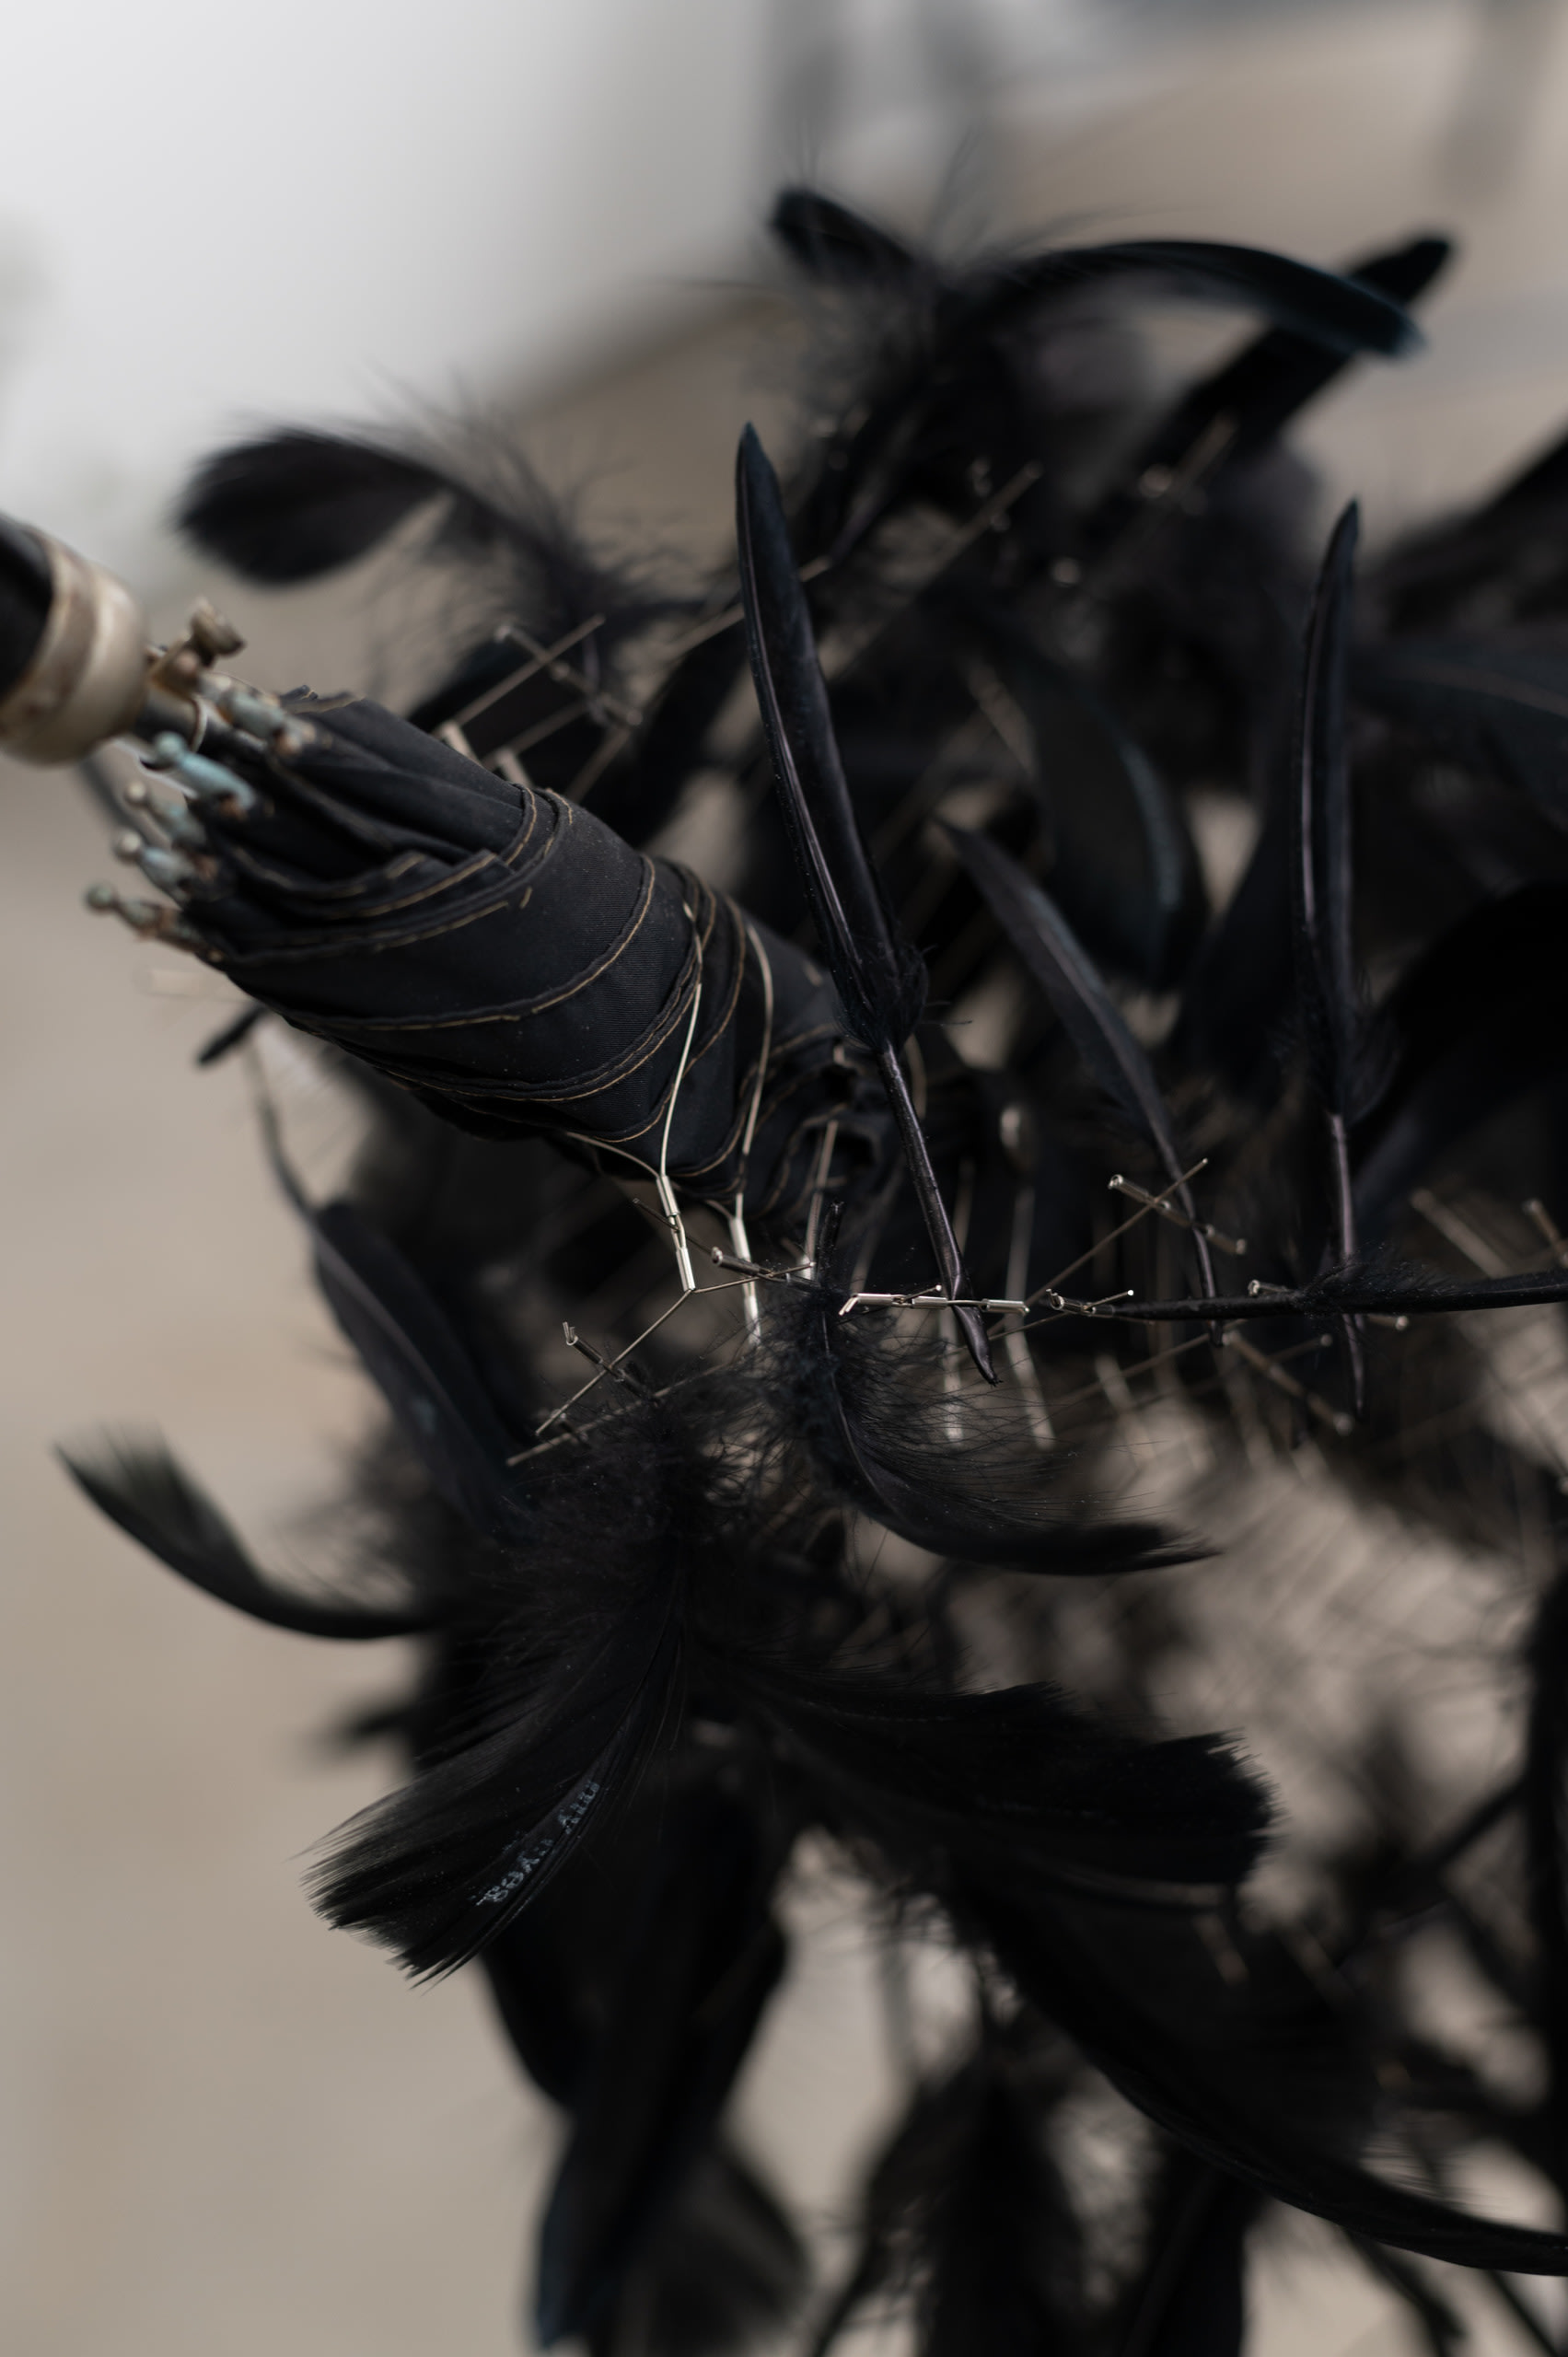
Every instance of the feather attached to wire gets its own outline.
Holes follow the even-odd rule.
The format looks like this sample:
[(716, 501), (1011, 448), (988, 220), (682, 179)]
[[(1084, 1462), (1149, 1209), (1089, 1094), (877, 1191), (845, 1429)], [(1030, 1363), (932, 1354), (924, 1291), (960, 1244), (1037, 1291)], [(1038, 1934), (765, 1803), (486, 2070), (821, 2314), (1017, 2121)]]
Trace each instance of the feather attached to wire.
[(1212, 1258), (1198, 1222), (1173, 1124), (1144, 1051), (1134, 1039), (1086, 954), (1047, 894), (992, 840), (975, 831), (948, 827), (949, 840), (1029, 975), (1048, 998), (1082, 1060), (1102, 1089), (1158, 1158), (1173, 1198), (1187, 1216), (1204, 1292), (1214, 1291)]
[(374, 1641), (427, 1631), (440, 1617), (413, 1605), (398, 1609), (315, 1598), (281, 1584), (256, 1567), (224, 1515), (159, 1440), (101, 1441), (93, 1450), (59, 1451), (64, 1469), (101, 1513), (183, 1578), (220, 1601), (270, 1626), (323, 1639)]
[(970, 1357), (987, 1383), (996, 1380), (982, 1318), (968, 1298), (972, 1292), (899, 1058), (925, 1003), (926, 977), (919, 954), (899, 933), (859, 831), (840, 762), (808, 611), (801, 590), (775, 475), (752, 428), (746, 428), (737, 463), (737, 534), (751, 669), (783, 811), (803, 886), (851, 1033), (875, 1057), (947, 1294)]

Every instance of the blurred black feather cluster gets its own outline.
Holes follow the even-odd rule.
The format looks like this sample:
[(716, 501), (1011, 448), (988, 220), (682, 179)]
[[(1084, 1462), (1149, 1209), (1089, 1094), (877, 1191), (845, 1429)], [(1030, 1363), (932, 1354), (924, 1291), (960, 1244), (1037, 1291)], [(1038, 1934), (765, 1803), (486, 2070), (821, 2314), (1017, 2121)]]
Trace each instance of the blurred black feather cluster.
[[(1458, 2199), (1476, 2154), (1506, 2154), (1555, 2201), (1568, 2186), (1568, 1562), (1553, 1411), (1568, 1196), (1568, 454), (1554, 449), (1485, 505), (1356, 565), (1353, 510), (1320, 552), (1307, 477), (1281, 437), (1348, 363), (1399, 353), (1447, 248), (1430, 237), (1331, 274), (1246, 249), (1141, 241), (946, 267), (818, 194), (787, 192), (772, 227), (829, 327), (830, 410), (776, 476), (753, 435), (741, 445), (736, 563), (695, 600), (618, 579), (505, 459), (480, 470), (377, 442), (290, 430), (218, 454), (192, 484), (181, 520), (197, 545), (254, 581), (304, 581), (357, 558), (411, 519), (505, 615), (415, 714), (296, 697), (264, 727), (246, 704), (142, 807), (187, 942), (323, 1049), (367, 1136), (343, 1198), (300, 1204), (326, 1297), (392, 1413), (357, 1492), (378, 1598), (305, 1599), (267, 1576), (173, 1459), (153, 1447), (80, 1457), (73, 1469), (101, 1507), (187, 1578), (263, 1620), (327, 1638), (419, 1635), (424, 1667), (395, 1719), (411, 1779), (336, 1837), (315, 1875), (317, 1904), (428, 1976), (478, 1959), (521, 2062), (566, 2121), (537, 2260), (537, 2331), (610, 2357), (714, 2357), (790, 2325), (821, 2351), (872, 2303), (907, 2302), (924, 2357), (1215, 2357), (1242, 2346), (1249, 2237), (1278, 2203), (1329, 2219), (1441, 2351), (1459, 2331), (1436, 2260), (1478, 2270), (1527, 2335), (1516, 2272), (1568, 2272), (1563, 2235), (1481, 2220)], [(912, 2061), (906, 2107), (866, 2175), (857, 2256), (813, 2289), (798, 2232), (726, 2120), (729, 2095), (782, 1976), (793, 1863), (827, 1846), (865, 1880), (894, 1946), (922, 1927), (964, 1961), (966, 2021)], [(1295, 1526), (1345, 1499), (1380, 1532), (1394, 1621), (1427, 1546), (1470, 1598), (1501, 1736), (1483, 1759), (1448, 1758), (1395, 1642), (1371, 1710), (1288, 1742), (1214, 1671), (1232, 1637), (1309, 1686), (1292, 1635), (1337, 1564), (1296, 1550)], [(1234, 308), (1259, 329), (1214, 374), (1154, 403), (1132, 354), (1134, 309), (1178, 296)], [(738, 846), (721, 880), (661, 854), (661, 833), (699, 783)], [(1112, 2199), (1087, 2200), (1082, 2122), (1096, 2102), (1121, 2119)], [(1295, 1822), (1293, 1773), (1312, 1745), (1338, 1803)], [(1247, 1757), (1279, 1758), (1283, 1817)]]

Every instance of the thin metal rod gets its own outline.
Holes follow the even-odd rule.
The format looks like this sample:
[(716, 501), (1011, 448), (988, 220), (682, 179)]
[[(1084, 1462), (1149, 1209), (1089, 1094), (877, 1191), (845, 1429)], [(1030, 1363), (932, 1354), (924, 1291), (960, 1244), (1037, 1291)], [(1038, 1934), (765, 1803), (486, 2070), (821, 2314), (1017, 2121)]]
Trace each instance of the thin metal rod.
[(1031, 1307), (1039, 1301), (1057, 1295), (1062, 1283), (1096, 1257), (1105, 1247), (1136, 1226), (1207, 1166), (1206, 1155), (1196, 1163), (1161, 1194), (1146, 1202), (1133, 1213), (1035, 1291), (1028, 1299)]

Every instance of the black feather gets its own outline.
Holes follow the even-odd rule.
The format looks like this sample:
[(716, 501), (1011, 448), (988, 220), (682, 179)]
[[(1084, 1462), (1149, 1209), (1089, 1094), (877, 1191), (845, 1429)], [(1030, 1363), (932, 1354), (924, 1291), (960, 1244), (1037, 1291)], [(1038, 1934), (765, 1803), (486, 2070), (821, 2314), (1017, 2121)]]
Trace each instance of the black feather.
[(544, 1663), (515, 1668), (505, 1702), (494, 1701), (473, 1739), (421, 1771), (411, 1784), (340, 1828), (310, 1878), (318, 1910), (338, 1927), (362, 1930), (393, 1950), (411, 1975), (438, 1978), (470, 1960), (546, 1888), (587, 1837), (614, 1816), (666, 1724), (680, 1653), (679, 1621), (667, 1585), (588, 1614), (579, 1606), (576, 1626)]
[(517, 1450), (462, 1342), (428, 1288), (389, 1239), (377, 1234), (348, 1202), (337, 1202), (308, 1213), (319, 1282), (335, 1318), (393, 1411), (403, 1437), (447, 1503), (477, 1528), (498, 1541), (525, 1542), (532, 1531), (526, 1493), (506, 1461)]
[(852, 1820), (867, 1826), (904, 1869), (930, 1877), (1004, 1875), (1015, 1889), (1063, 1881), (1109, 1888), (1150, 1884), (1166, 1892), (1233, 1884), (1243, 1880), (1260, 1855), (1271, 1822), (1268, 1801), (1219, 1737), (1185, 1737), (1146, 1744), (1100, 1725), (1057, 1691), (1041, 1686), (1015, 1687), (983, 1694), (921, 1692), (898, 1684), (835, 1676), (812, 1679), (750, 1664), (735, 1666), (741, 1689), (762, 1708)]
[[(1047, 894), (994, 842), (976, 832), (949, 827), (947, 830), (967, 869), (1032, 979), (1045, 993), (1083, 1061), (1103, 1090), (1157, 1157), (1175, 1199), (1191, 1221), (1197, 1218), (1174, 1128), (1144, 1051), (1133, 1038), (1088, 957)], [(1193, 1247), (1204, 1288), (1214, 1288), (1213, 1266), (1206, 1240), (1193, 1226)]]
[(1067, 2357), (1086, 2345), (1084, 2237), (1062, 2174), (1046, 2143), (1053, 2109), (1072, 2073), (1057, 2069), (1041, 2086), (1026, 2075), (1018, 2041), (989, 2024), (980, 2049), (946, 2077), (922, 2084), (868, 2174), (855, 2268), (817, 2330), (814, 2357), (832, 2347), (858, 2307), (880, 2292), (894, 2291), (913, 2298), (916, 2348), (923, 2357), (964, 2357), (980, 2349), (1005, 2357)]
[(437, 1624), (440, 1614), (415, 1605), (391, 1609), (344, 1601), (318, 1600), (279, 1584), (255, 1565), (220, 1512), (159, 1440), (102, 1440), (92, 1452), (58, 1451), (67, 1471), (96, 1506), (127, 1534), (193, 1585), (267, 1625), (324, 1639), (369, 1641), (416, 1633)]
[[(1359, 512), (1353, 502), (1337, 522), (1319, 575), (1307, 633), (1296, 753), (1293, 882), (1293, 935), (1296, 1008), (1310, 1075), (1323, 1110), (1328, 1142), (1329, 1238), (1325, 1259), (1344, 1269), (1357, 1258), (1357, 1239), (1348, 1132), (1365, 1096), (1365, 1025), (1357, 993), (1353, 937), (1353, 856), (1349, 766), (1345, 738), (1353, 569), (1359, 529)], [(1348, 1364), (1353, 1402), (1358, 1414), (1365, 1405), (1365, 1368), (1361, 1336), (1352, 1320), (1336, 1321)]]
[(1018, 1423), (1012, 1401), (966, 1403), (961, 1438), (949, 1430), (947, 1403), (921, 1396), (884, 1337), (824, 1307), (804, 1318), (790, 1341), (785, 1394), (796, 1420), (833, 1484), (875, 1522), (938, 1557), (1056, 1575), (1093, 1576), (1174, 1564), (1204, 1550), (1149, 1523), (1109, 1521), (1056, 1504), (1050, 1492), (1064, 1476), (1065, 1461), (1047, 1461)]
[[(1294, 900), (1297, 1004), (1313, 1081), (1334, 1133), (1336, 1156), (1343, 1162), (1343, 1132), (1355, 1113), (1363, 1025), (1354, 971), (1350, 786), (1345, 745), (1345, 702), (1353, 571), (1360, 519), (1353, 502), (1340, 517), (1323, 562), (1307, 631), (1296, 763)], [(1342, 1261), (1353, 1254), (1353, 1227), (1342, 1189), (1337, 1242)]]
[(352, 563), (378, 544), (412, 512), (450, 488), (432, 466), (356, 438), (296, 429), (270, 435), (218, 451), (200, 467), (182, 496), (174, 520), (179, 530), (200, 549), (250, 580), (278, 585), (313, 579)]
[(1356, 1222), (1370, 1237), (1381, 1237), (1400, 1202), (1455, 1145), (1505, 1105), (1548, 1083), (1568, 1064), (1568, 978), (1562, 949), (1568, 929), (1568, 884), (1533, 885), (1482, 906), (1439, 938), (1412, 966), (1377, 1013), (1385, 1083), (1352, 1136)]
[(1051, 895), (1089, 953), (1155, 991), (1169, 988), (1191, 958), (1207, 913), (1201, 870), (1181, 808), (1148, 760), (1091, 687), (1016, 632), (996, 634), (997, 665), (1029, 727), (1051, 862)]
[(753, 1812), (722, 1793), (700, 1788), (672, 1794), (653, 1834), (646, 1888), (587, 2073), (575, 2096), (573, 2130), (554, 2181), (541, 2230), (536, 2328), (542, 2345), (593, 2331), (680, 2195), (689, 2173), (709, 2150), (735, 2075), (784, 1965), (784, 1941), (767, 1911), (771, 1876), (778, 1859), (767, 1857)]
[[(1176, 469), (1217, 421), (1226, 420), (1231, 429), (1219, 463), (1230, 468), (1255, 457), (1341, 373), (1350, 354), (1287, 327), (1268, 331), (1212, 375), (1190, 389), (1148, 437), (1127, 473), (1135, 484), (1153, 468)], [(1344, 276), (1404, 305), (1421, 295), (1443, 269), (1453, 250), (1449, 240), (1440, 237), (1424, 237), (1349, 266)], [(1104, 507), (1090, 527), (1090, 539), (1103, 540), (1113, 524), (1121, 520), (1126, 502), (1119, 501)]]
[(1277, 323), (1331, 349), (1348, 353), (1369, 351), (1394, 357), (1417, 348), (1422, 338), (1402, 306), (1371, 284), (1260, 250), (1203, 241), (1152, 240), (1116, 242), (1096, 248), (1054, 250), (1005, 268), (982, 298), (993, 324), (1000, 312), (1012, 312), (1071, 287), (1112, 278), (1146, 275), (1171, 282), (1187, 296), (1259, 310)]
[(898, 284), (921, 271), (921, 257), (891, 233), (821, 192), (805, 186), (784, 189), (775, 201), (768, 226), (793, 261), (811, 277), (848, 285)]
[[(1028, 1901), (1001, 1883), (976, 1886), (970, 1899), (1014, 1980), (1144, 2112), (1200, 2158), (1265, 2194), (1319, 2215), (1369, 2240), (1468, 2265), (1527, 2273), (1568, 2274), (1568, 2237), (1469, 2216), (1371, 2175), (1290, 2114), (1277, 2077), (1281, 2059), (1265, 2023), (1238, 2007), (1216, 2011), (1198, 1995), (1205, 1982), (1179, 1971), (1174, 1951), (1157, 1963), (1154, 1918), (1129, 1948), (1126, 1920), (1113, 1910), (1046, 1898), (1040, 1885)], [(1167, 1946), (1179, 1939), (1197, 1946), (1181, 1918), (1157, 1918)]]
[(1400, 638), (1369, 649), (1355, 665), (1354, 688), (1358, 701), (1408, 726), (1429, 744), (1479, 763), (1518, 787), (1559, 827), (1568, 826), (1568, 654), (1558, 648), (1473, 640)]
[[(737, 538), (751, 669), (783, 811), (802, 883), (851, 1033), (876, 1057), (947, 1294), (960, 1302), (972, 1294), (899, 1058), (925, 1003), (925, 970), (917, 952), (899, 933), (857, 827), (836, 744), (811, 625), (790, 543), (775, 475), (752, 428), (745, 429), (737, 462)], [(996, 1381), (982, 1318), (967, 1302), (953, 1312), (975, 1365), (986, 1381)]]

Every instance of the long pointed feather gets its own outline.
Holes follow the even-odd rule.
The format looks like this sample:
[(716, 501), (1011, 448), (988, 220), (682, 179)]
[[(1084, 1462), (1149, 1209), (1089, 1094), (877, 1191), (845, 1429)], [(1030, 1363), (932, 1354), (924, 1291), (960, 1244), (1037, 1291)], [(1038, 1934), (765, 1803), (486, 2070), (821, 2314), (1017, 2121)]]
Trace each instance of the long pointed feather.
[[(1132, 1035), (1088, 957), (1049, 897), (1002, 848), (981, 834), (950, 826), (946, 830), (969, 874), (1029, 973), (1047, 996), (1086, 1067), (1156, 1155), (1184, 1212), (1194, 1221), (1197, 1215), (1189, 1189), (1181, 1181), (1184, 1166), (1169, 1115), (1144, 1051)], [(1214, 1276), (1206, 1240), (1193, 1228), (1193, 1244), (1204, 1287), (1212, 1290)]]
[(417, 1608), (395, 1609), (316, 1600), (280, 1585), (256, 1566), (218, 1509), (159, 1440), (101, 1442), (92, 1454), (58, 1451), (66, 1470), (95, 1505), (127, 1534), (186, 1580), (223, 1602), (271, 1626), (324, 1639), (369, 1641), (415, 1633), (433, 1626), (435, 1617)]
[[(958, 1298), (972, 1293), (898, 1058), (924, 1005), (925, 972), (917, 951), (900, 935), (859, 832), (838, 751), (808, 611), (799, 582), (776, 478), (752, 427), (741, 437), (737, 464), (737, 529), (742, 597), (752, 673), (784, 819), (807, 897), (850, 1029), (876, 1058), (948, 1296)], [(953, 1312), (975, 1365), (987, 1382), (996, 1381), (982, 1320), (977, 1310), (961, 1306)]]
[[(1352, 934), (1352, 855), (1349, 775), (1344, 742), (1346, 682), (1353, 570), (1359, 528), (1358, 510), (1353, 502), (1340, 517), (1322, 563), (1307, 634), (1296, 768), (1294, 892), (1298, 997), (1314, 1081), (1328, 1114), (1343, 1125), (1353, 1110), (1362, 1018), (1355, 990)], [(1342, 1238), (1341, 1259), (1349, 1259), (1353, 1248), (1353, 1232)]]
[(994, 308), (1022, 306), (1076, 284), (1144, 273), (1171, 280), (1190, 295), (1260, 310), (1274, 321), (1334, 350), (1377, 352), (1393, 357), (1420, 346), (1421, 335), (1401, 306), (1373, 285), (1263, 250), (1203, 241), (1152, 239), (1117, 242), (1096, 248), (1054, 250), (1005, 270), (990, 299)]
[[(1297, 746), (1292, 879), (1296, 1002), (1312, 1079), (1322, 1105), (1328, 1135), (1332, 1260), (1343, 1269), (1356, 1258), (1357, 1242), (1348, 1130), (1355, 1113), (1364, 1028), (1356, 992), (1352, 935), (1353, 875), (1349, 769), (1344, 740), (1351, 598), (1360, 513), (1353, 501), (1338, 520), (1321, 567), (1307, 629)], [(1338, 1321), (1357, 1413), (1362, 1409), (1365, 1376), (1360, 1334), (1349, 1319)]]
[[(1145, 440), (1126, 475), (1134, 485), (1151, 467), (1175, 468), (1218, 418), (1229, 419), (1233, 432), (1220, 462), (1227, 468), (1255, 456), (1340, 375), (1352, 354), (1290, 327), (1270, 328), (1214, 373), (1191, 388)], [(1345, 277), (1404, 305), (1422, 293), (1442, 269), (1452, 250), (1449, 240), (1439, 237), (1424, 237), (1349, 266)], [(1126, 505), (1124, 494), (1112, 494), (1091, 520), (1089, 537), (1100, 539)]]
[(859, 833), (835, 739), (810, 619), (799, 582), (775, 474), (753, 429), (741, 437), (737, 467), (737, 524), (748, 639), (761, 717), (775, 771), (782, 808), (813, 916), (851, 1029), (871, 1052), (900, 1049), (921, 1016), (925, 995), (924, 968), (917, 954), (899, 935)]

